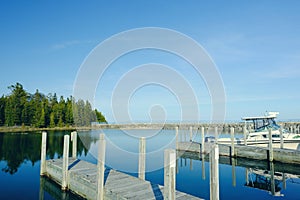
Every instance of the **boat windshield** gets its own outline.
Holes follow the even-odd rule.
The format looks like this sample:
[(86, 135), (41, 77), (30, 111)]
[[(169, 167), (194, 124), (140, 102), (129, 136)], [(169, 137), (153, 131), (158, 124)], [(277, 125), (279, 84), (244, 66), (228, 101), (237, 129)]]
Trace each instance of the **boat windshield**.
[(255, 133), (256, 132), (258, 132), (269, 129), (270, 127), (273, 130), (279, 130), (280, 128), (280, 126), (276, 124), (276, 120), (275, 122), (274, 118), (265, 118), (263, 119), (255, 119), (253, 120), (254, 126)]

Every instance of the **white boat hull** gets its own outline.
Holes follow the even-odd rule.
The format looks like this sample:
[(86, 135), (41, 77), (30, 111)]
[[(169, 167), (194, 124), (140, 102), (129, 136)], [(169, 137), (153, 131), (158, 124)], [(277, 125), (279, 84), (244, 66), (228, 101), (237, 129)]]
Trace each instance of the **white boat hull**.
[[(299, 150), (300, 152), (300, 139), (287, 139), (283, 141), (283, 148), (288, 149)], [(269, 140), (267, 139), (260, 139), (258, 140), (247, 140), (247, 145), (252, 146), (264, 147), (268, 147), (269, 145)], [(230, 145), (231, 143), (231, 139), (229, 138), (219, 138), (218, 141), (219, 144), (225, 144)], [(273, 138), (272, 143), (273, 148), (280, 148), (280, 139), (274, 139)], [(246, 145), (245, 144), (244, 139), (236, 139), (235, 137), (234, 144)]]

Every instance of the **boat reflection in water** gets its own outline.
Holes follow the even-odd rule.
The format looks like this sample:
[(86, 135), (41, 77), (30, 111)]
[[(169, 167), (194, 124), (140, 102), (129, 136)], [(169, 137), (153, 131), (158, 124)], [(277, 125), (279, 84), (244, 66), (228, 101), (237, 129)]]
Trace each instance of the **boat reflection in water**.
[[(287, 183), (291, 186), (295, 186), (297, 187), (300, 183), (300, 166), (275, 162), (275, 163), (266, 161), (258, 160), (254, 160), (243, 158), (233, 158), (221, 156), (219, 158), (220, 184), (220, 188), (224, 187), (224, 188), (228, 189), (228, 176), (231, 170), (231, 179), (232, 191), (241, 190), (247, 190), (246, 188), (252, 191), (253, 195), (257, 190), (260, 194), (262, 192), (274, 196), (274, 198), (278, 197), (284, 197), (288, 194), (290, 196), (283, 199), (295, 198), (294, 194), (289, 194), (287, 192)], [(205, 172), (208, 170), (204, 168), (208, 165), (204, 164), (208, 162), (208, 156), (204, 156), (200, 154), (188, 152), (184, 152), (180, 151), (182, 155), (178, 160), (179, 168), (185, 166), (189, 166), (190, 171), (196, 170), (192, 163), (196, 161), (201, 161), (201, 167), (197, 168), (201, 171), (203, 181), (206, 177)], [(244, 179), (242, 176), (241, 173), (245, 173)], [(245, 199), (249, 198), (246, 195), (244, 198)], [(223, 175), (226, 174), (227, 178)], [(228, 195), (225, 199), (232, 194)], [(243, 186), (246, 189), (242, 189)]]
[(295, 179), (299, 179), (300, 177), (299, 175), (290, 174), (288, 173), (278, 172), (274, 171), (274, 163), (270, 163), (270, 170), (265, 170), (249, 168), (246, 169), (246, 181), (245, 186), (262, 190), (267, 191), (274, 196), (283, 196), (285, 195), (281, 193), (281, 189), (280, 184), (284, 185), (283, 186), (283, 189), (286, 189), (286, 181), (290, 179), (293, 181)]

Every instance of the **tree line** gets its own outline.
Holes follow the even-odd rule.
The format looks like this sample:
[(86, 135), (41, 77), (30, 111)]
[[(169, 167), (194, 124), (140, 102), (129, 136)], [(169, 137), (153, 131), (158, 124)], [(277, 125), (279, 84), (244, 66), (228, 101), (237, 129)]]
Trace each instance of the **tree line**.
[(0, 97), (0, 126), (27, 126), (43, 128), (48, 127), (80, 126), (89, 126), (93, 122), (107, 123), (103, 114), (96, 109), (93, 110), (90, 102), (82, 100), (76, 100), (71, 96), (65, 100), (63, 96), (58, 99), (56, 93), (45, 95), (39, 92), (38, 90), (33, 94), (26, 92), (20, 83), (17, 83), (8, 87), (11, 91), (10, 95)]

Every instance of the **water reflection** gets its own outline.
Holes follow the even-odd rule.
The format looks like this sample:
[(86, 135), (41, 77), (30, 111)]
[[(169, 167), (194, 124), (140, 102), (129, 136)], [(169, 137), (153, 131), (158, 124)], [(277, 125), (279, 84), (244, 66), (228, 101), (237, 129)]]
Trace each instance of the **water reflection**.
[(284, 178), (283, 173), (276, 172), (276, 176), (275, 178), (274, 165), (272, 162), (270, 171), (266, 170), (248, 168), (247, 170), (248, 176), (246, 180), (245, 186), (266, 191), (275, 196), (282, 196), (284, 195), (280, 193), (281, 189), (279, 185), (281, 184)]
[[(59, 186), (44, 177), (40, 179), (39, 172), (39, 166), (41, 142), (41, 133), (31, 133), (29, 134), (0, 134), (0, 168), (3, 171), (0, 177), (0, 199), (37, 199), (40, 193), (39, 199), (81, 199), (75, 195), (62, 192)], [(293, 165), (246, 159), (241, 158), (235, 159), (228, 157), (220, 157), (220, 199), (266, 199), (282, 198), (287, 199), (297, 199), (299, 188), (300, 178), (300, 169), (299, 165)], [(182, 152), (178, 152), (182, 155), (177, 161), (176, 189), (202, 198), (209, 199), (209, 169), (208, 157), (200, 154)], [(115, 130), (110, 130), (105, 132), (107, 138), (116, 144), (134, 155), (133, 158), (121, 154), (109, 145), (106, 152), (108, 164), (116, 169), (128, 172), (136, 172), (138, 165), (138, 139), (126, 137)], [(96, 163), (96, 159), (92, 156), (91, 152), (97, 150), (97, 142), (99, 138), (99, 131), (90, 131), (86, 132), (79, 132), (80, 137), (77, 141), (77, 154), (79, 158)], [(158, 165), (163, 165), (163, 154), (158, 153), (146, 156), (146, 180), (163, 185), (163, 169), (159, 168), (155, 172), (148, 169), (156, 169)], [(61, 157), (63, 152), (63, 135), (71, 132), (48, 132), (47, 141), (47, 159)], [(174, 131), (165, 131), (158, 136), (147, 140), (147, 152), (154, 152), (158, 149), (163, 149), (165, 144), (172, 140), (174, 135)], [(279, 196), (284, 195), (284, 197), (273, 197), (268, 193)], [(70, 143), (70, 154), (71, 156), (72, 143)], [(15, 192), (16, 187), (19, 192)], [(137, 174), (130, 173), (136, 176)]]
[[(3, 172), (8, 173), (12, 175), (16, 173), (22, 164), (26, 162), (31, 162), (33, 167), (40, 159), (41, 149), (41, 133), (14, 133), (16, 134), (9, 133), (5, 133), (0, 135), (0, 161), (6, 162), (6, 165), (2, 169)], [(63, 152), (63, 136), (66, 134), (71, 134), (68, 132), (48, 132), (47, 141), (47, 159), (51, 158), (52, 159), (61, 157)], [(83, 145), (82, 140), (77, 140), (77, 154), (80, 156), (88, 154), (88, 149), (93, 140), (87, 136), (82, 137), (90, 141), (88, 145)]]
[(40, 185), (39, 200), (44, 200), (47, 195), (50, 195), (53, 199), (58, 200), (82, 200), (84, 199), (78, 196), (70, 192), (66, 192), (62, 191), (60, 186), (49, 179), (45, 177), (41, 177), (40, 180)]
[[(221, 156), (219, 160), (220, 166), (220, 187), (229, 187), (222, 184), (226, 178), (224, 174), (230, 173), (228, 167), (232, 166), (231, 167), (231, 177), (232, 181), (231, 184), (233, 188), (237, 187), (237, 176), (240, 183), (239, 187), (244, 186), (248, 188), (266, 192), (268, 194), (275, 196), (286, 196), (282, 191), (287, 189), (287, 180), (293, 188), (293, 184), (297, 186), (300, 184), (300, 166), (275, 162), (275, 163), (266, 161), (245, 159), (246, 158), (235, 158), (225, 157)], [(184, 162), (184, 166), (188, 167), (192, 170), (191, 166), (191, 162), (199, 160), (202, 164), (202, 179), (205, 180), (205, 165), (208, 161), (208, 158), (196, 153), (184, 152), (180, 152), (183, 154), (179, 159), (180, 167)], [(245, 170), (245, 174), (244, 179), (241, 180), (241, 169)], [(187, 165), (189, 159), (190, 161), (190, 166)], [(240, 170), (237, 174), (237, 167)]]

